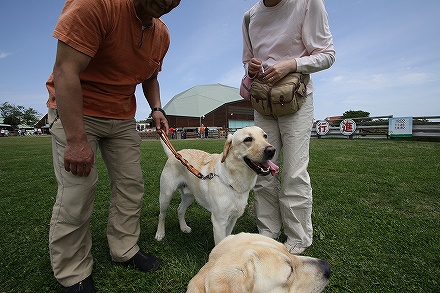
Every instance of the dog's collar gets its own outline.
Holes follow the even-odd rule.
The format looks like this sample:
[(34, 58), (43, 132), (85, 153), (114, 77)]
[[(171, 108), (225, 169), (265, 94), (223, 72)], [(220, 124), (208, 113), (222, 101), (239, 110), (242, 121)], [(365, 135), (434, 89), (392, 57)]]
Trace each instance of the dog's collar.
[(213, 179), (213, 177), (218, 176), (217, 174), (213, 173), (209, 173), (209, 174), (199, 177), (200, 179), (204, 180), (208, 179), (209, 180)]

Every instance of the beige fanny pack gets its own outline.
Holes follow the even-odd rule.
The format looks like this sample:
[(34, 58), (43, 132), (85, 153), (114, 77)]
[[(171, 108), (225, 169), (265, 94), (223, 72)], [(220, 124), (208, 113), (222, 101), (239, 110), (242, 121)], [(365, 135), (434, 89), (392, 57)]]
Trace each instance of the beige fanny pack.
[(250, 98), (253, 108), (262, 115), (270, 115), (281, 116), (295, 113), (300, 109), (307, 94), (306, 91), (306, 86), (310, 79), (310, 74), (290, 73), (275, 84), (271, 85), (263, 78), (260, 77), (253, 79), (250, 90)]

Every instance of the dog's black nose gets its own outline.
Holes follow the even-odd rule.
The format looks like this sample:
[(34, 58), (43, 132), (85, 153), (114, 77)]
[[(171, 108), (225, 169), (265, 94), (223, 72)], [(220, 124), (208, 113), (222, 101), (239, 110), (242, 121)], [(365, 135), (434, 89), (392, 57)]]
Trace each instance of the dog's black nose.
[(319, 260), (319, 265), (323, 275), (326, 279), (329, 279), (331, 270), (331, 266), (327, 261), (323, 260)]
[(265, 156), (268, 160), (272, 159), (275, 154), (276, 149), (272, 146), (267, 146), (264, 151)]

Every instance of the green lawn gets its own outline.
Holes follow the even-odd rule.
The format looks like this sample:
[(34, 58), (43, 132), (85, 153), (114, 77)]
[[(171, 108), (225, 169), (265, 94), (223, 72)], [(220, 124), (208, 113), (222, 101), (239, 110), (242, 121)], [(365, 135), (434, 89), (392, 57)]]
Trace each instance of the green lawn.
[[(309, 167), (314, 193), (314, 245), (304, 254), (325, 259), (332, 264), (332, 275), (325, 292), (440, 292), (440, 144), (436, 142), (362, 139), (311, 139), (311, 159)], [(35, 137), (10, 137), (0, 138), (1, 161), (0, 168), (0, 292), (63, 292), (51, 273), (48, 251), (48, 225), (56, 192), (51, 159), (51, 140), (49, 136)], [(165, 161), (165, 156), (159, 141), (143, 141), (142, 146), (142, 161), (146, 191), (142, 212), (140, 245), (145, 251), (157, 254), (164, 262), (162, 269), (153, 273), (144, 273), (113, 264), (110, 260), (105, 232), (109, 201), (109, 183), (102, 161), (97, 160), (100, 176), (92, 224), (95, 285), (100, 292), (185, 292), (187, 284), (205, 262), (213, 245), (212, 229), (208, 213), (194, 203), (188, 210), (187, 219), (194, 232), (182, 235), (178, 227), (176, 209), (179, 202), (178, 195), (174, 198), (167, 217), (167, 234), (163, 242), (154, 241), (158, 212), (159, 176)], [(174, 148), (197, 148), (212, 152), (221, 152), (224, 141), (220, 140), (199, 140), (173, 141)], [(233, 232), (256, 232), (252, 208), (248, 208), (238, 222)]]

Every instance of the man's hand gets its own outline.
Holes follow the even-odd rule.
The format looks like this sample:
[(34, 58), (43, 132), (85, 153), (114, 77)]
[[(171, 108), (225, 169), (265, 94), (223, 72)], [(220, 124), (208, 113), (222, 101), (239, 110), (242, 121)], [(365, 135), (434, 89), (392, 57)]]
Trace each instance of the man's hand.
[(159, 135), (162, 128), (168, 136), (169, 126), (168, 122), (167, 120), (163, 113), (159, 111), (153, 111), (151, 115), (155, 126), (158, 134), (159, 132)]
[(68, 143), (65, 149), (64, 154), (64, 167), (67, 172), (72, 172), (72, 174), (79, 176), (87, 176), (90, 174), (94, 161), (94, 154), (88, 142), (83, 143)]

